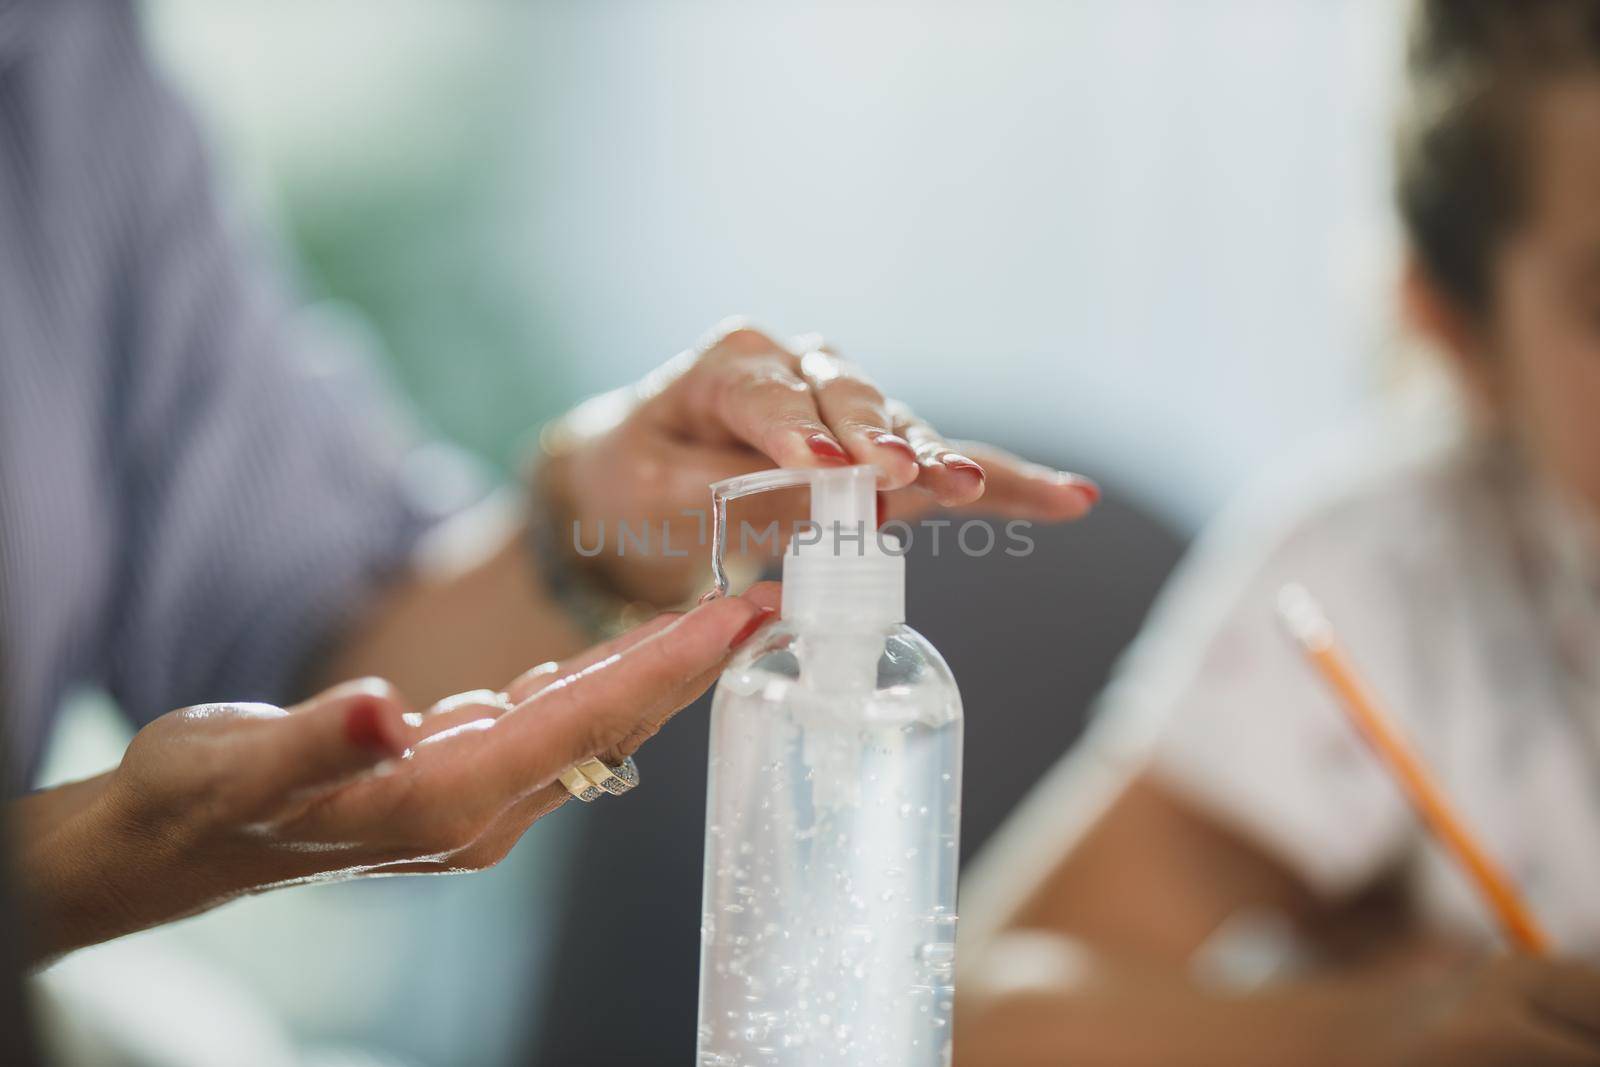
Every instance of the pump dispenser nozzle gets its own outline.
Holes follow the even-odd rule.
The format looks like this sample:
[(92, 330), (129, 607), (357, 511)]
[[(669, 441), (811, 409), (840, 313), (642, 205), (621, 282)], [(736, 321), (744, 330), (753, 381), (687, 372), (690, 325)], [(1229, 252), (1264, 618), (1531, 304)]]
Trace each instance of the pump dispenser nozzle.
[(807, 485), (811, 490), (810, 522), (800, 526), (784, 556), (782, 617), (798, 622), (823, 622), (832, 626), (875, 627), (894, 625), (904, 620), (904, 557), (897, 538), (879, 533), (876, 520), (877, 469), (869, 465), (812, 469), (775, 469), (723, 480), (711, 485), (714, 510), (712, 557), (716, 596), (726, 593), (729, 582), (723, 560), (728, 540), (727, 501), (760, 492)]

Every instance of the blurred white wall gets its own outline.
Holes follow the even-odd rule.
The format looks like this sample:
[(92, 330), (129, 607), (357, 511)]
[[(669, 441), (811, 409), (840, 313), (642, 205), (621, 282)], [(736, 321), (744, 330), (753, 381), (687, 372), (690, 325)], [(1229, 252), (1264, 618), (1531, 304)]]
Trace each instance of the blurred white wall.
[(1282, 443), (1342, 410), (1365, 388), (1389, 254), (1386, 116), (1400, 27), (1399, 3), (1265, 0), (790, 4), (727, 2), (542, 4), (525, 69), (520, 170), (507, 173), (505, 255), (563, 315), (570, 345), (593, 389), (638, 373), (643, 361), (728, 310), (747, 311), (785, 330), (822, 329), (885, 381), (965, 434), (1001, 434), (1122, 479), (1183, 520), (1195, 522)]
[(546, 322), (530, 361), (561, 365), (564, 390), (599, 390), (636, 375), (733, 310), (785, 331), (823, 330), (900, 393), (963, 434), (997, 434), (1119, 480), (1188, 526), (1200, 521), (1270, 453), (1343, 411), (1366, 390), (1388, 310), (1387, 118), (1404, 6), (1388, 0), (1131, 0), (815, 3), (739, 0), (508, 3), (503, 0), (285, 0), (274, 5), (161, 0), (153, 6), (167, 54), (262, 187), (315, 201), (407, 181), (474, 152), (490, 171), (472, 253)]

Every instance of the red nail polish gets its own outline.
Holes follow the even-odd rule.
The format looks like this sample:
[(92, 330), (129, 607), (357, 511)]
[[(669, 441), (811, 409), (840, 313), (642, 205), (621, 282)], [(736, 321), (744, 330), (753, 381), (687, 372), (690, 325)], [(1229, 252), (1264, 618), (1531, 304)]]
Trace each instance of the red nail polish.
[(977, 475), (980, 480), (986, 480), (986, 472), (979, 464), (967, 457), (954, 453), (947, 453), (942, 456), (942, 461), (946, 467), (955, 470), (967, 472)]
[(771, 608), (760, 608), (758, 613), (746, 622), (734, 636), (728, 645), (730, 649), (737, 648), (747, 640), (766, 622), (776, 613)]
[(876, 445), (894, 450), (902, 454), (908, 459), (915, 461), (916, 455), (915, 451), (906, 439), (896, 434), (890, 433), (875, 434), (871, 439)]
[(355, 747), (392, 755), (396, 749), (385, 735), (378, 703), (369, 699), (364, 699), (348, 708), (344, 721), (344, 733), (348, 742)]
[(813, 453), (819, 457), (839, 465), (848, 465), (851, 461), (849, 455), (838, 442), (828, 435), (821, 433), (813, 433), (806, 438), (807, 445)]

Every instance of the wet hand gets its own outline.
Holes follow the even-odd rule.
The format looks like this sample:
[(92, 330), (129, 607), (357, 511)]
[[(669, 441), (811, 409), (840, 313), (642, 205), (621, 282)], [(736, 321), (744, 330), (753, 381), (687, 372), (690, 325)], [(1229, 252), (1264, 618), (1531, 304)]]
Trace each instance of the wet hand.
[(538, 666), (499, 691), (464, 692), (420, 713), (409, 712), (400, 694), (380, 679), (363, 679), (335, 687), (293, 707), (228, 702), (179, 709), (153, 722), (136, 735), (118, 768), (94, 780), (29, 797), (18, 848), (18, 880), (39, 918), (38, 959), (207, 909), (234, 897), (272, 887), (382, 873), (452, 872), (488, 867), (504, 856), (527, 828), (569, 796), (557, 775), (591, 756), (618, 763), (713, 682), (730, 653), (772, 612), (777, 588), (762, 584), (744, 596), (717, 600), (683, 615), (665, 615), (570, 660)]

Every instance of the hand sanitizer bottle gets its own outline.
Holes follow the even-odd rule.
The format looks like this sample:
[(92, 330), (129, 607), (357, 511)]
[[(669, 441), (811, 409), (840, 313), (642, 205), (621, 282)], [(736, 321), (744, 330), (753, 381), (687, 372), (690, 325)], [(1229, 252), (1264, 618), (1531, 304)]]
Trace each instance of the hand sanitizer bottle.
[(950, 1063), (962, 721), (961, 700), (948, 666), (927, 640), (904, 624), (904, 560), (897, 541), (877, 531), (875, 468), (862, 466), (813, 470), (774, 470), (727, 480), (712, 486), (716, 518), (713, 554), (719, 592), (725, 592), (726, 501), (758, 491), (810, 485), (812, 522), (801, 526), (785, 554), (781, 615), (745, 643), (720, 678), (711, 717), (697, 1062), (700, 1067), (917, 1067)]

